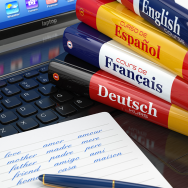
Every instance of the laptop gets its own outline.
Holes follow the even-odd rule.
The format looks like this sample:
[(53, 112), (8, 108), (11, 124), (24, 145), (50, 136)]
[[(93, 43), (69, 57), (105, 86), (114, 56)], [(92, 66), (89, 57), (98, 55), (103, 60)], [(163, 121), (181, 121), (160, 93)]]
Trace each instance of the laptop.
[[(41, 41), (45, 40), (51, 37), (62, 35), (63, 29), (71, 24), (77, 23), (78, 21), (76, 17), (75, 10), (76, 0), (0, 0), (0, 14), (1, 12), (0, 21), (0, 53), (12, 50)], [(56, 33), (50, 33), (55, 30), (56, 30)]]
[[(48, 81), (48, 66), (50, 61), (58, 59), (58, 55), (65, 53), (62, 43), (62, 37), (64, 29), (71, 25), (79, 22), (76, 17), (75, 10), (74, 12), (76, 0), (16, 0), (0, 0), (0, 13), (1, 11), (0, 26), (0, 137), (4, 137), (42, 127), (65, 121), (101, 112), (109, 112), (124, 130), (144, 153), (173, 187), (182, 188), (186, 188), (188, 184), (187, 176), (188, 170), (188, 138), (185, 136), (146, 121), (97, 102), (79, 95), (79, 94), (59, 89)], [(57, 108), (62, 108), (63, 113), (58, 113)]]

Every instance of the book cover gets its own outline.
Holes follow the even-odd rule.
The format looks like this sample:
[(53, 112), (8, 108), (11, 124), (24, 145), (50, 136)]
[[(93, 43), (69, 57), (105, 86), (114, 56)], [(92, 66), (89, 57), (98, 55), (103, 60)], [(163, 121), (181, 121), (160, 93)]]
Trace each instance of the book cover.
[(185, 110), (175, 105), (165, 101), (141, 89), (106, 72), (107, 71), (100, 70), (94, 66), (69, 54), (65, 56), (61, 56), (57, 57), (50, 62), (48, 74), (50, 82), (58, 86), (59, 88), (68, 90), (74, 92), (76, 92), (81, 95), (89, 97), (94, 100), (102, 103), (117, 109), (131, 114), (144, 119), (180, 133), (188, 136), (188, 111)]
[(88, 25), (99, 31), (118, 42), (131, 49), (148, 59), (160, 65), (175, 74), (187, 80), (188, 80), (188, 57), (187, 48), (183, 45), (176, 41), (166, 34), (161, 31), (145, 20), (141, 17), (137, 15), (133, 12), (129, 10), (123, 5), (113, 0), (77, 0), (76, 7), (76, 12), (78, 19), (82, 21)]
[(174, 74), (173, 74), (141, 56), (128, 48), (122, 45), (82, 22), (71, 26), (66, 29), (63, 36), (63, 44), (65, 51), (105, 71), (146, 91), (166, 101), (174, 104), (179, 106), (184, 109), (188, 110), (188, 82), (185, 80)]
[(178, 0), (130, 0), (116, 0), (121, 3), (134, 12), (152, 24), (156, 27), (187, 47), (188, 47), (188, 24), (187, 26), (188, 18), (188, 4), (186, 1)]

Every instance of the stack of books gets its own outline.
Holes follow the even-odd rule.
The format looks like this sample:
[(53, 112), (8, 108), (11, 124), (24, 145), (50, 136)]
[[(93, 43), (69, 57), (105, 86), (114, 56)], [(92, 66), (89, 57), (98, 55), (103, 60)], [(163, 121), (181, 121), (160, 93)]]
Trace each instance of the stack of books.
[[(183, 134), (188, 136), (188, 48), (188, 28), (187, 24), (188, 16), (188, 10), (182, 6), (179, 0), (117, 0), (77, 0), (76, 9), (77, 18), (82, 22), (69, 27), (65, 30), (63, 38), (63, 43), (65, 51), (82, 60), (98, 68), (94, 71), (88, 70), (82, 66), (73, 66), (67, 65), (72, 72), (76, 72), (83, 71), (83, 75), (90, 74), (88, 81), (89, 88), (88, 92), (80, 85), (79, 89), (84, 91), (86, 95), (93, 99), (121, 110)], [(67, 71), (63, 77), (63, 70), (59, 67), (59, 74), (61, 78), (61, 82), (68, 76), (70, 81), (74, 75)], [(77, 82), (81, 83), (83, 79), (76, 75)], [(58, 74), (57, 68), (54, 73)], [(71, 90), (75, 90), (72, 85)], [(53, 82), (58, 84), (57, 80)]]

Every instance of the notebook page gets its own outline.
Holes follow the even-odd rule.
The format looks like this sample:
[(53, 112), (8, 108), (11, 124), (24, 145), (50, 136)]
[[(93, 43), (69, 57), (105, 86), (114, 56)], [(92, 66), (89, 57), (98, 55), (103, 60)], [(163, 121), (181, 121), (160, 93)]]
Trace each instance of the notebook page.
[(89, 177), (106, 179), (123, 181), (163, 187), (167, 188), (171, 188), (170, 184), (168, 183), (128, 136), (108, 113), (101, 113), (61, 123), (19, 134), (3, 138), (0, 139), (0, 188), (43, 188), (42, 182), (38, 181), (38, 176), (42, 174), (52, 174), (67, 175)]

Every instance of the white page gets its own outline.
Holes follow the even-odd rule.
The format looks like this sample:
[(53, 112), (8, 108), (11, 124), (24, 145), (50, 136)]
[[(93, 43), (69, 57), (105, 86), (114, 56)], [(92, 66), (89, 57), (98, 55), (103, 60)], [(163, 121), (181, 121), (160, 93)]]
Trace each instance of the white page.
[(19, 134), (2, 138), (0, 140), (0, 188), (40, 188), (44, 187), (37, 177), (42, 174), (52, 174), (67, 175), (89, 177), (106, 179), (123, 181), (170, 188), (169, 184), (145, 156), (128, 136), (108, 113), (102, 113), (93, 115), (70, 121), (61, 123)]

